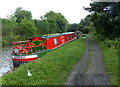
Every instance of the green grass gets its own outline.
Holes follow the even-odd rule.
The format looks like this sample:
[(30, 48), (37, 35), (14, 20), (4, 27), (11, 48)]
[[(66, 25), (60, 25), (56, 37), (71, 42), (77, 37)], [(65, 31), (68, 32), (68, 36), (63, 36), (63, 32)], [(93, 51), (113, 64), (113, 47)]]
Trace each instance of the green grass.
[[(2, 84), (5, 85), (63, 85), (65, 82), (70, 72), (74, 66), (81, 58), (84, 52), (85, 48), (85, 46), (84, 39), (80, 38), (81, 39), (78, 39), (66, 44), (59, 48), (48, 53), (37, 60), (36, 60), (33, 62), (27, 63), (23, 65), (22, 65), (14, 70), (15, 71), (10, 72), (4, 76), (3, 75)], [(32, 76), (30, 77), (27, 76), (27, 68), (29, 68), (29, 69), (32, 74)]]
[(98, 41), (99, 44), (102, 52), (103, 58), (102, 60), (104, 64), (106, 71), (110, 78), (112, 85), (118, 85), (118, 49), (113, 48), (109, 48), (106, 46), (105, 45), (102, 41)]
[(114, 49), (110, 48), (112, 49), (108, 48), (102, 48), (104, 59), (103, 57), (103, 61), (105, 65), (106, 70), (110, 77), (111, 81), (113, 85), (117, 85), (118, 83), (118, 58), (117, 49)]

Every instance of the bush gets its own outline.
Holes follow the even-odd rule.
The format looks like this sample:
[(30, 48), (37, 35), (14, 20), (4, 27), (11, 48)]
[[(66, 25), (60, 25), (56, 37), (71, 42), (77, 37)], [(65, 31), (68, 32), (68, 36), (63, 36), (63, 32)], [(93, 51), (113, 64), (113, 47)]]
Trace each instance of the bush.
[(17, 34), (16, 36), (10, 37), (11, 36), (2, 37), (2, 46), (11, 46), (13, 42), (19, 41), (19, 36)]
[(118, 39), (112, 40), (106, 39), (108, 40), (106, 40), (103, 42), (106, 46), (110, 48), (114, 48), (118, 49), (119, 42)]

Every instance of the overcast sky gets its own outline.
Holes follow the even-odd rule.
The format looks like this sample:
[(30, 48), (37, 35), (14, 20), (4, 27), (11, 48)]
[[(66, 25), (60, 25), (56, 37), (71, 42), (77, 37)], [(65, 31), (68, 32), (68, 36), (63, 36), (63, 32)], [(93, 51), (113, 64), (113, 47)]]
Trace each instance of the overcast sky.
[(79, 23), (81, 18), (86, 18), (84, 17), (90, 13), (86, 11), (82, 8), (85, 7), (89, 7), (89, 5), (91, 1), (92, 0), (1, 0), (0, 11), (0, 17), (2, 18), (6, 18), (6, 16), (13, 14), (16, 8), (18, 7), (22, 7), (24, 9), (32, 12), (33, 19), (38, 19), (47, 12), (51, 11), (51, 10), (53, 11), (62, 13), (68, 21), (70, 23)]

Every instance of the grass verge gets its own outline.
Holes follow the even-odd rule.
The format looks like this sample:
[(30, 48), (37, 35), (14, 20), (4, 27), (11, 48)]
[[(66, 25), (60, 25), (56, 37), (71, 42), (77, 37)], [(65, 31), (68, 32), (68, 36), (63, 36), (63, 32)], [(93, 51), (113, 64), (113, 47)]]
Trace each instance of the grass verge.
[[(27, 63), (23, 65), (22, 65), (11, 72), (3, 76), (2, 84), (5, 85), (64, 85), (64, 83), (66, 80), (71, 70), (75, 64), (79, 61), (83, 54), (85, 49), (85, 46), (84, 39), (80, 38), (81, 39), (78, 39), (66, 44), (59, 48), (48, 53), (37, 60), (36, 60), (33, 62)], [(27, 76), (27, 69), (29, 69), (32, 74), (32, 76), (30, 77)]]
[(102, 41), (97, 41), (100, 46), (102, 52), (103, 58), (102, 60), (104, 64), (106, 71), (110, 78), (112, 85), (118, 85), (118, 49), (113, 48), (109, 48), (106, 46), (105, 45)]

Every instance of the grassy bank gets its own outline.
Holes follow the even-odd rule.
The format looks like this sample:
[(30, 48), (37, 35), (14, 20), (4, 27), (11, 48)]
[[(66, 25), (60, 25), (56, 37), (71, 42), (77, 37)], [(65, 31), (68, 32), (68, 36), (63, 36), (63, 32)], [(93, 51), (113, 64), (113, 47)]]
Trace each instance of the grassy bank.
[[(67, 78), (70, 72), (73, 67), (80, 59), (84, 52), (85, 48), (85, 46), (84, 39), (80, 38), (81, 39), (78, 39), (66, 44), (59, 48), (50, 52), (43, 56), (39, 59), (34, 61), (34, 62), (27, 63), (15, 69), (14, 71), (10, 72), (4, 76), (3, 77), (3, 85), (63, 85)], [(32, 76), (30, 77), (27, 76), (27, 69), (29, 69), (32, 74)]]
[(110, 78), (112, 85), (118, 85), (118, 49), (111, 47), (107, 47), (103, 41), (100, 41), (96, 39), (98, 43), (100, 46), (102, 52), (103, 58), (102, 60), (104, 64), (106, 71)]
[(113, 48), (108, 48), (102, 45), (101, 46), (104, 58), (103, 59), (103, 60), (106, 70), (110, 77), (111, 81), (113, 85), (117, 85), (118, 83), (118, 50)]

